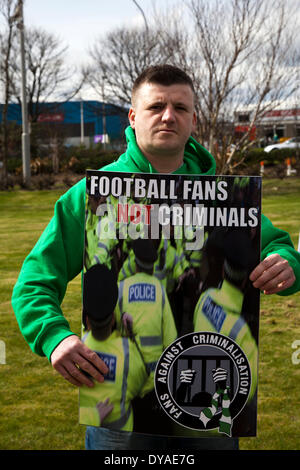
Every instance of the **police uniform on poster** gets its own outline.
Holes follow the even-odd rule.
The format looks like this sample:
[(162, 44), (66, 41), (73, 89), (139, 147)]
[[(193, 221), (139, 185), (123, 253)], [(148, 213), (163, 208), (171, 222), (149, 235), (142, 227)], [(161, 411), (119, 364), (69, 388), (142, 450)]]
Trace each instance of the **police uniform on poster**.
[(173, 316), (166, 291), (162, 283), (152, 274), (154, 265), (157, 258), (157, 253), (151, 240), (138, 239), (132, 244), (137, 273), (119, 282), (119, 296), (116, 311), (116, 322), (119, 329), (124, 331), (124, 316), (130, 317), (132, 332), (136, 337), (136, 340), (149, 372), (149, 378), (141, 394), (144, 395), (154, 388), (153, 380), (156, 363), (162, 352), (170, 343), (176, 339), (177, 333)]
[[(131, 403), (134, 397), (139, 394), (147, 378), (145, 366), (135, 344), (128, 338), (122, 337), (120, 332), (114, 328), (114, 311), (118, 296), (116, 278), (106, 266), (96, 264), (85, 273), (84, 278), (83, 318), (85, 329), (82, 340), (84, 344), (97, 353), (107, 366), (109, 370), (103, 383), (95, 382), (93, 389), (84, 385), (80, 388), (79, 405), (80, 423), (95, 426), (100, 426), (116, 430), (133, 431), (133, 412)], [(106, 406), (112, 408), (103, 418), (100, 411)]]
[(209, 288), (201, 295), (194, 311), (194, 331), (202, 331), (217, 332), (234, 340), (246, 354), (250, 364), (252, 380), (249, 400), (253, 397), (257, 384), (257, 373), (258, 351), (257, 343), (252, 334), (249, 326), (243, 315), (243, 309), (244, 293), (249, 274), (249, 269), (252, 251), (251, 242), (249, 235), (240, 231), (231, 231), (224, 238), (223, 255), (224, 253), (223, 274), (223, 278), (218, 288)]

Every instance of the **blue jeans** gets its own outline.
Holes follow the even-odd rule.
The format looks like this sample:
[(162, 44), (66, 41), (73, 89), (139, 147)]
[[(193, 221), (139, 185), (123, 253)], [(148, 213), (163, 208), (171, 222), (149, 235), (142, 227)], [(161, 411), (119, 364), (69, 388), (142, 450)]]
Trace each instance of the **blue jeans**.
[(227, 450), (239, 450), (238, 438), (229, 438), (225, 437), (219, 438), (210, 437), (192, 438), (171, 437), (136, 433), (121, 431), (113, 431), (105, 428), (88, 426), (86, 429), (86, 435), (85, 446), (86, 450), (150, 450), (154, 449), (177, 450)]

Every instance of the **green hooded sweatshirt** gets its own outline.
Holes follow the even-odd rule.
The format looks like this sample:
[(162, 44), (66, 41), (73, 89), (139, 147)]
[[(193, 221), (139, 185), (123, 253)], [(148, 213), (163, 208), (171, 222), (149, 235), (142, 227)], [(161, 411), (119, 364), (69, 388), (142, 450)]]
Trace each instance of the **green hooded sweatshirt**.
[[(67, 284), (82, 271), (84, 242), (85, 204), (85, 178), (68, 190), (56, 203), (53, 217), (29, 255), (24, 262), (12, 295), (12, 304), (21, 332), (33, 351), (39, 355), (45, 356), (50, 360), (51, 353), (60, 342), (68, 336), (74, 334), (71, 330), (68, 322), (61, 310), (61, 305), (67, 288)], [(288, 295), (300, 290), (300, 254), (295, 251), (289, 235), (285, 232), (274, 227), (268, 219), (262, 216), (262, 259), (268, 255), (276, 252), (289, 261), (295, 273), (297, 279), (292, 287), (283, 291), (281, 295)], [(134, 131), (129, 126), (126, 130), (127, 151), (115, 162), (102, 168), (101, 170), (122, 172), (157, 173), (139, 149), (136, 143)], [(186, 145), (183, 164), (173, 174), (189, 174), (214, 175), (216, 166), (214, 158), (207, 150), (190, 137)]]

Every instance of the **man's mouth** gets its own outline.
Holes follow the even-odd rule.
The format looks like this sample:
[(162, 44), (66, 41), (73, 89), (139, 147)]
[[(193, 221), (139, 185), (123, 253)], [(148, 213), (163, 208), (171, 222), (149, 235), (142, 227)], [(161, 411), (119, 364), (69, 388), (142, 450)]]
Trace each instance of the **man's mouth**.
[(158, 132), (172, 133), (176, 133), (177, 132), (173, 129), (159, 129)]

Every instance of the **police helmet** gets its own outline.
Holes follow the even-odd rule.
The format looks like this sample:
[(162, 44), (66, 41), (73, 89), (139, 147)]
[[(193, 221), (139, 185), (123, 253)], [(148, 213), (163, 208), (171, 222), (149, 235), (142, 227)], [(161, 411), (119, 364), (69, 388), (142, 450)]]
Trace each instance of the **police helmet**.
[(118, 289), (117, 280), (115, 274), (104, 265), (96, 264), (85, 272), (83, 282), (83, 321), (85, 325), (86, 315), (99, 327), (108, 325), (110, 323), (118, 298)]
[(151, 239), (145, 239), (139, 238), (134, 241), (132, 246), (135, 257), (136, 262), (141, 268), (148, 269), (152, 269), (153, 265), (157, 258), (157, 252)]
[(243, 280), (247, 275), (249, 271), (250, 266), (253, 261), (253, 250), (250, 235), (244, 231), (236, 229), (238, 230), (233, 230), (227, 233), (224, 240), (224, 271), (232, 280), (239, 281)]

